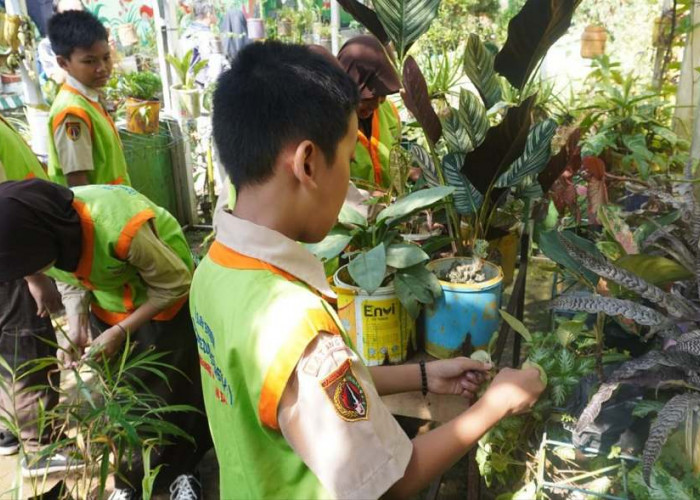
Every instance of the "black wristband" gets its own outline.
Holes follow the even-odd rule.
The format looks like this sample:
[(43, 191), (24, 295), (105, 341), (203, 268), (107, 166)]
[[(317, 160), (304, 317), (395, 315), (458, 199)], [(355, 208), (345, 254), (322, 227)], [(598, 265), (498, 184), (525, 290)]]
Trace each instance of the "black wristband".
[(423, 395), (423, 396), (427, 396), (428, 392), (428, 385), (426, 367), (425, 362), (424, 360), (420, 360), (419, 362), (421, 374), (421, 391)]

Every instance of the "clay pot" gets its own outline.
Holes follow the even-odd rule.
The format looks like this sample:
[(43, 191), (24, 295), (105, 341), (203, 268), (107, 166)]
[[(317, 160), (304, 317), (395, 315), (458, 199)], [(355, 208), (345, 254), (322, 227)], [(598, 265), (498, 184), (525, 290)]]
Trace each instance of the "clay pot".
[(607, 33), (604, 27), (590, 25), (585, 28), (581, 38), (581, 58), (592, 59), (602, 55), (605, 53), (605, 49), (607, 38)]

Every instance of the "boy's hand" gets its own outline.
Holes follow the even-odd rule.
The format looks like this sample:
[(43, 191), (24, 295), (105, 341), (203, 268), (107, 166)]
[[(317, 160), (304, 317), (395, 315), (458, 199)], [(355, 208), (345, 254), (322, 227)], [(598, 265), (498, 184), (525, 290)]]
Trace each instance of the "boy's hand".
[(36, 302), (37, 308), (37, 315), (41, 317), (48, 317), (51, 313), (55, 313), (61, 310), (62, 306), (61, 296), (53, 282), (46, 276), (42, 274), (35, 274), (25, 278), (30, 293)]
[(113, 326), (103, 332), (94, 340), (85, 354), (84, 353), (83, 359), (89, 356), (102, 356), (106, 358), (111, 358), (122, 346), (125, 340), (125, 331), (118, 326)]
[(509, 368), (504, 368), (496, 375), (487, 391), (482, 395), (482, 400), (496, 412), (503, 412), (503, 416), (518, 414), (528, 411), (535, 403), (545, 388), (540, 378), (539, 370), (532, 368), (520, 370)]
[(460, 395), (468, 399), (473, 399), (478, 391), (480, 386), (486, 379), (488, 375), (487, 373), (491, 368), (491, 364), (486, 364), (464, 357), (435, 361), (426, 364), (426, 372), (429, 392), (437, 394)]
[(57, 343), (59, 347), (57, 357), (64, 368), (68, 368), (72, 367), (82, 354), (85, 346), (87, 345), (89, 337), (89, 320), (87, 314), (76, 315), (68, 316), (68, 332), (57, 331)]

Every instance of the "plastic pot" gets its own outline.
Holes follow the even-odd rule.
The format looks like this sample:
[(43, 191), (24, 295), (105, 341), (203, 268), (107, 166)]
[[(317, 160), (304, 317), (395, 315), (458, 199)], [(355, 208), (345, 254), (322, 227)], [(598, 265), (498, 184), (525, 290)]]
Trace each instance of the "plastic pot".
[(126, 127), (129, 132), (140, 134), (151, 134), (157, 132), (159, 128), (159, 123), (160, 101), (156, 100), (150, 101), (141, 100), (130, 97), (126, 99)]
[(182, 119), (193, 119), (199, 117), (201, 113), (201, 92), (198, 88), (192, 89), (183, 89), (180, 83), (171, 87), (174, 106), (177, 116)]
[(266, 37), (264, 22), (263, 18), (251, 18), (247, 20), (248, 38), (252, 40), (263, 39)]
[(129, 47), (137, 44), (139, 40), (136, 30), (133, 24), (127, 23), (128, 24), (123, 24), (118, 27), (118, 37), (121, 45), (125, 47)]
[(35, 154), (39, 156), (48, 156), (49, 152), (49, 111), (30, 106), (26, 106), (25, 110), (29, 127), (31, 139), (31, 147)]

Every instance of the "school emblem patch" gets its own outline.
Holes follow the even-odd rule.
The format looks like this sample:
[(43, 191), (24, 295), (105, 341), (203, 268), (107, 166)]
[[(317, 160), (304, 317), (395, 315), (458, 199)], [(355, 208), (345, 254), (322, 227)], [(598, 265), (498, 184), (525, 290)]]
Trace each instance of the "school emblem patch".
[(68, 137), (71, 141), (77, 141), (81, 134), (81, 127), (79, 122), (66, 122), (65, 129), (66, 129), (66, 133)]
[(351, 421), (367, 420), (369, 411), (367, 397), (361, 384), (352, 369), (350, 360), (348, 359), (339, 367), (322, 381), (321, 384), (339, 416), (346, 421)]

